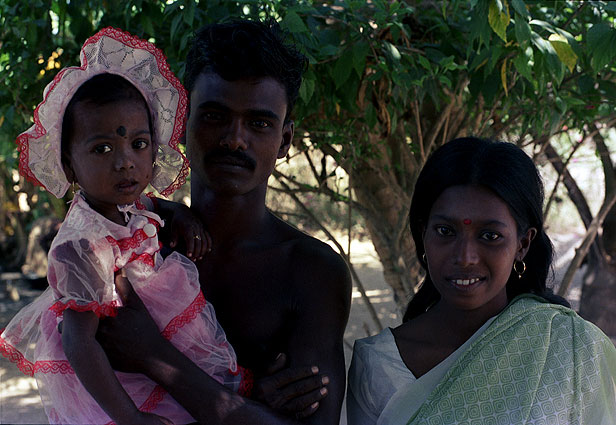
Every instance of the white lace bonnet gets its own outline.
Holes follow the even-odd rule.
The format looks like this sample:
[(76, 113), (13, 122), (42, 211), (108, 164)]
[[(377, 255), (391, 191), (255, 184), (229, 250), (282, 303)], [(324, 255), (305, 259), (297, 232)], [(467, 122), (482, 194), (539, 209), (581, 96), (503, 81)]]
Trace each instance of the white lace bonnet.
[(117, 74), (127, 79), (140, 91), (149, 106), (153, 129), (153, 138), (157, 145), (156, 163), (151, 184), (161, 195), (167, 196), (185, 183), (189, 168), (187, 160), (177, 146), (183, 134), (187, 104), (186, 92), (181, 83), (169, 68), (163, 52), (152, 44), (119, 29), (107, 27), (86, 40), (80, 52), (81, 67), (67, 67), (61, 70), (44, 90), (42, 102), (34, 109), (34, 125), (18, 136), (17, 142), (20, 153), (19, 168), (21, 174), (59, 198), (63, 197), (70, 185), (64, 173), (61, 161), (61, 134), (64, 112), (69, 102), (79, 87), (93, 76), (104, 73)]

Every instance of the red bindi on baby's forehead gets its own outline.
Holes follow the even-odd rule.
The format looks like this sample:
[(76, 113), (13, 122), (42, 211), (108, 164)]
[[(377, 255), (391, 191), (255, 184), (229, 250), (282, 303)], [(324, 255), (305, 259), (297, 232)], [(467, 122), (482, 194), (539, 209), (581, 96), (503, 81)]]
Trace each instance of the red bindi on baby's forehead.
[(472, 224), (472, 220), (468, 218), (464, 218), (466, 219), (463, 219), (463, 224), (468, 225)]

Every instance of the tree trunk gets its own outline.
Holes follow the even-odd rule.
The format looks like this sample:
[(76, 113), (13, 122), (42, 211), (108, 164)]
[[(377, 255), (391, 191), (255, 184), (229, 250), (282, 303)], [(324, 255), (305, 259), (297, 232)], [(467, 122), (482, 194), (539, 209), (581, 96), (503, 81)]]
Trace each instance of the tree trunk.
[(580, 304), (580, 315), (595, 324), (605, 333), (612, 338), (612, 340), (616, 339), (616, 267), (606, 264), (588, 271), (584, 278), (582, 294)]
[(360, 159), (346, 171), (352, 173), (353, 190), (358, 203), (363, 206), (361, 212), (375, 249), (383, 266), (385, 280), (393, 290), (395, 302), (401, 312), (404, 311), (409, 300), (415, 292), (421, 273), (421, 268), (415, 257), (415, 249), (408, 224), (408, 215), (412, 193), (409, 193), (409, 187), (413, 187), (412, 181), (417, 172), (412, 161), (405, 158), (406, 152), (398, 152), (402, 157), (392, 159), (391, 150), (388, 150), (387, 143), (377, 143), (382, 152), (369, 158)]

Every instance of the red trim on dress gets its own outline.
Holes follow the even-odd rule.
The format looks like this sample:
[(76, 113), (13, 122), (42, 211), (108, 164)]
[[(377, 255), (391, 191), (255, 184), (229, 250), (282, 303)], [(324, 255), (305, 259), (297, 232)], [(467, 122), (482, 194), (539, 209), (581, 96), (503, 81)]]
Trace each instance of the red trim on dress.
[[(120, 239), (116, 239), (109, 235), (106, 236), (107, 241), (111, 244), (119, 247), (120, 251), (125, 251), (138, 248), (141, 244), (141, 243), (149, 238), (143, 229), (137, 229), (132, 236)], [(160, 229), (160, 224), (155, 220), (149, 217), (146, 217), (149, 223), (156, 227), (157, 233)]]
[(240, 385), (238, 390), (238, 394), (245, 397), (249, 398), (252, 396), (252, 392), (254, 384), (254, 374), (251, 369), (245, 368), (239, 365), (238, 366), (238, 371), (241, 375)]
[(77, 304), (76, 300), (72, 299), (65, 303), (61, 301), (57, 301), (48, 309), (56, 313), (56, 317), (60, 317), (67, 308), (78, 312), (91, 311), (95, 313), (99, 319), (106, 317), (115, 317), (117, 314), (118, 302), (115, 300), (109, 303), (101, 304), (95, 301), (88, 302), (87, 304)]
[[(150, 412), (154, 410), (162, 400), (167, 392), (160, 386), (156, 384), (156, 386), (145, 401), (139, 408), (140, 411), (145, 412)], [(115, 422), (111, 421), (105, 425), (115, 425)]]
[[(36, 373), (50, 373), (54, 374), (58, 373), (63, 374), (74, 374), (74, 371), (68, 361), (37, 361), (33, 363), (25, 358), (20, 352), (7, 342), (4, 338), (0, 337), (0, 353), (11, 362), (16, 364), (17, 368), (25, 375), (32, 377)], [(3, 329), (0, 334), (5, 330)]]
[(186, 324), (195, 319), (201, 312), (207, 303), (203, 294), (200, 290), (199, 293), (188, 307), (180, 314), (170, 321), (161, 333), (162, 336), (168, 340), (170, 340), (172, 336), (178, 332), (178, 330)]

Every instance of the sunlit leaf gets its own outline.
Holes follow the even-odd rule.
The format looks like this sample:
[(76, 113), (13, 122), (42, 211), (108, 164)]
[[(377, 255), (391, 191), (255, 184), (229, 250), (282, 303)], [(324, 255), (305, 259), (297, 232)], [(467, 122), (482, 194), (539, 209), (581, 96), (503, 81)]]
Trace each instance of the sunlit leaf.
[(491, 28), (503, 41), (507, 42), (506, 31), (508, 24), (509, 26), (510, 20), (509, 9), (506, 0), (502, 0), (503, 4), (502, 12), (499, 8), (497, 4), (497, 0), (492, 0), (489, 5), (488, 20)]
[(560, 35), (556, 34), (551, 34), (548, 39), (561, 61), (566, 65), (570, 72), (573, 72), (578, 58), (568, 43), (566, 38)]

